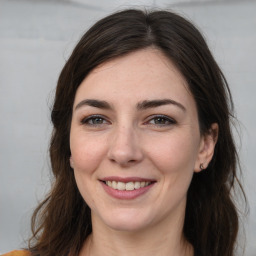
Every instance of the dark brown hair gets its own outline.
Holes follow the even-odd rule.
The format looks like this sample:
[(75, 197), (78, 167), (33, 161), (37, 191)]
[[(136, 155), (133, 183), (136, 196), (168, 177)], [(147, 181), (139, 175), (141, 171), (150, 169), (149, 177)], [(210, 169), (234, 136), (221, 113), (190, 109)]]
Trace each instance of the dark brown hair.
[(199, 173), (195, 173), (188, 191), (186, 213), (184, 227), (184, 234), (187, 239), (202, 256), (233, 256), (238, 230), (238, 214), (231, 195), (234, 185), (239, 183), (236, 176), (238, 158), (230, 126), (230, 122), (233, 117), (233, 105), (229, 88), (224, 76), (215, 61), (204, 39), (198, 30), (189, 22), (175, 13), (164, 11), (125, 10), (111, 15), (99, 21), (81, 38), (64, 67), (59, 78), (51, 118), (54, 126), (50, 146), (50, 156), (54, 179), (50, 193), (35, 211), (32, 220), (33, 241), (29, 248), (33, 255), (49, 256), (74, 254), (78, 253), (85, 239), (92, 232), (90, 210), (79, 193), (69, 161), (70, 154), (69, 137), (73, 103), (77, 88), (92, 69), (109, 60), (148, 47), (155, 47), (164, 53), (176, 66), (183, 75), (196, 102), (201, 130), (202, 134), (209, 132), (212, 123), (219, 124), (219, 134), (213, 158), (206, 170)]

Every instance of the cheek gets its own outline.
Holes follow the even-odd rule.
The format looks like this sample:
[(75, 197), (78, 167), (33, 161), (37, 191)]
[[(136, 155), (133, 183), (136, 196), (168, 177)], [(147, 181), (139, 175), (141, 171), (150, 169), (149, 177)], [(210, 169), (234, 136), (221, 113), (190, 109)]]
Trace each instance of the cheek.
[(104, 157), (106, 150), (106, 146), (104, 142), (104, 140), (91, 139), (89, 137), (83, 138), (84, 136), (77, 134), (76, 136), (71, 136), (70, 143), (70, 145), (71, 153), (74, 164), (75, 169), (79, 172), (88, 173), (93, 173), (95, 169), (97, 169), (98, 166), (104, 158)]
[(77, 186), (80, 193), (83, 199), (89, 207), (90, 209), (94, 210), (95, 208), (95, 198), (99, 197), (98, 196), (98, 191), (96, 187), (96, 190), (94, 184), (92, 181), (93, 175), (90, 175), (90, 173), (76, 169), (75, 171), (74, 169), (74, 174)]
[(76, 182), (79, 190), (83, 198), (87, 204), (91, 209), (95, 209), (95, 198), (99, 197), (99, 192), (100, 194), (99, 187), (95, 186), (95, 182), (97, 182), (97, 173), (96, 171), (101, 163), (104, 159), (104, 156), (106, 147), (101, 138), (101, 142), (95, 138), (91, 138), (91, 140), (89, 136), (86, 136), (82, 133), (78, 133), (72, 134), (71, 133), (70, 146), (72, 158), (74, 165), (74, 173)]
[(172, 134), (164, 139), (162, 140), (159, 139), (154, 142), (155, 147), (151, 147), (150, 156), (151, 156), (151, 160), (161, 174), (163, 183), (163, 191), (167, 192), (166, 197), (163, 198), (163, 204), (167, 204), (171, 201), (175, 202), (180, 200), (185, 197), (191, 181), (194, 171), (194, 165), (196, 160), (197, 154), (197, 144), (196, 140), (191, 139), (192, 137), (189, 133), (185, 134), (177, 133), (176, 135)]
[(191, 138), (191, 136), (184, 136), (184, 134), (178, 134), (167, 138), (163, 138), (163, 140), (159, 140), (159, 139), (152, 143), (156, 147), (151, 147), (150, 152), (151, 158), (158, 167), (164, 174), (180, 173), (188, 173), (193, 172), (194, 165), (197, 155), (197, 147), (195, 142)]
[(166, 207), (167, 213), (169, 209), (174, 207), (184, 201), (193, 176), (194, 170), (194, 165), (196, 158), (197, 153), (197, 149), (196, 145), (189, 136), (180, 135), (178, 136), (170, 136), (170, 140), (169, 138), (162, 141), (158, 140), (159, 144), (155, 142), (155, 146), (151, 150), (151, 160), (156, 168), (161, 174), (161, 180), (162, 188), (158, 196), (158, 200), (160, 204)]

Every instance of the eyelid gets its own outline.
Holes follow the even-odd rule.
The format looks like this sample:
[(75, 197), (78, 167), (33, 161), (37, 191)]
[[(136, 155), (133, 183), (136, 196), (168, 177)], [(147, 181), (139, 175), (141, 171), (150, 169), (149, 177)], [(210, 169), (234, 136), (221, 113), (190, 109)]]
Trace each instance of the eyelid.
[[(145, 122), (142, 124), (149, 125), (159, 127), (164, 127), (173, 125), (177, 123), (177, 121), (173, 118), (169, 116), (161, 114), (155, 114), (147, 117)], [(95, 126), (100, 126), (108, 124), (112, 124), (111, 123), (107, 117), (103, 115), (97, 114), (93, 114), (82, 118), (80, 122), (83, 125), (87, 125), (92, 127)], [(153, 120), (156, 119), (159, 118), (164, 120), (168, 123), (166, 124), (167, 123), (160, 124), (162, 123), (157, 124), (156, 122), (155, 124), (149, 123)], [(89, 123), (90, 120), (96, 119), (98, 118), (103, 120), (103, 122), (101, 123), (96, 124), (98, 123), (92, 124), (94, 123)]]
[(145, 122), (146, 124), (153, 120), (157, 118), (161, 118), (164, 119), (170, 123), (168, 124), (153, 124), (151, 125), (158, 126), (167, 126), (176, 124), (177, 122), (176, 120), (168, 116), (161, 114), (154, 114), (156, 115), (152, 115), (148, 117), (146, 122)]
[(104, 115), (94, 114), (92, 115), (90, 115), (82, 118), (80, 122), (82, 125), (95, 126), (103, 125), (106, 123), (98, 124), (89, 124), (88, 121), (98, 118), (102, 119), (108, 123), (110, 123), (110, 122)]

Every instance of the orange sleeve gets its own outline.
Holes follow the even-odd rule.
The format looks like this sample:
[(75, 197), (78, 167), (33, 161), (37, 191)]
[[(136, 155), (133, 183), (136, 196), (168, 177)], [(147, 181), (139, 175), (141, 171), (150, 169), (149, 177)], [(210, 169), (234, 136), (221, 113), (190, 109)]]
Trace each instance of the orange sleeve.
[(0, 255), (2, 256), (29, 256), (30, 254), (30, 252), (29, 251), (21, 250), (15, 250), (8, 253)]

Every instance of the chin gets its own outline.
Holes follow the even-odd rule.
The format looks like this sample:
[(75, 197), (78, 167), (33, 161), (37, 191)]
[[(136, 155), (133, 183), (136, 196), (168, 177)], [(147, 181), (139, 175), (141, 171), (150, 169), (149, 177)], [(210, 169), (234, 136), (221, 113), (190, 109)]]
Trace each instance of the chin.
[(141, 214), (141, 212), (139, 212), (129, 209), (130, 210), (126, 209), (124, 210), (120, 210), (117, 212), (113, 213), (113, 212), (108, 216), (102, 216), (102, 219), (105, 224), (106, 225), (110, 228), (118, 231), (131, 232), (142, 230), (149, 226), (152, 221), (148, 220), (151, 219), (151, 218), (145, 214)]
[(147, 224), (136, 221), (131, 222), (125, 221), (127, 222), (121, 221), (115, 221), (115, 223), (112, 222), (108, 224), (109, 228), (110, 228), (117, 231), (128, 232), (137, 232), (144, 229), (148, 227), (148, 225)]

